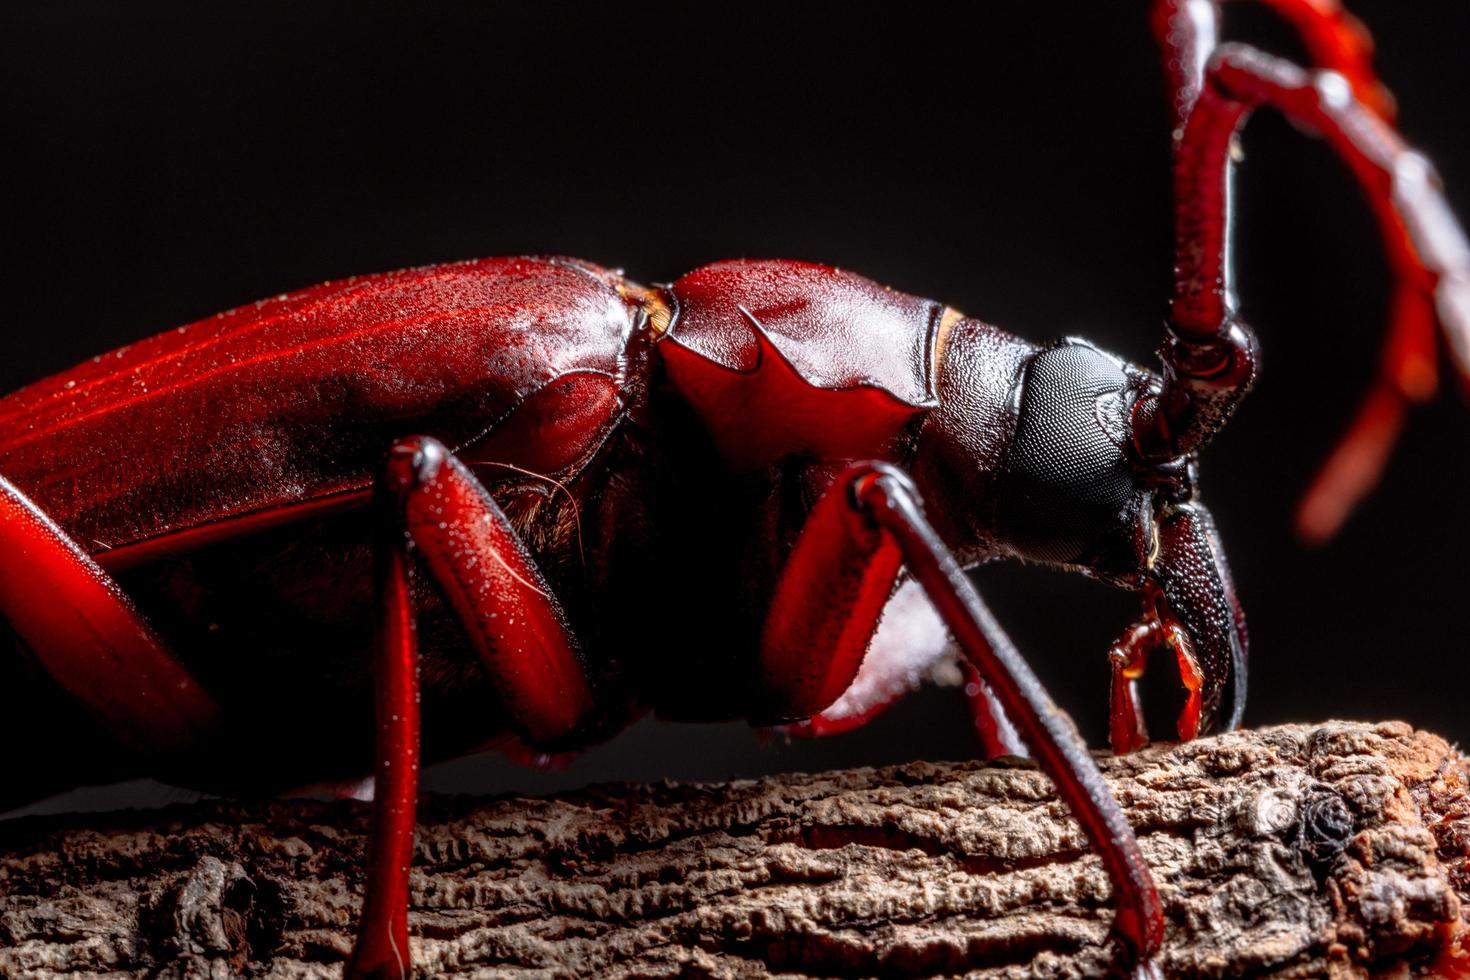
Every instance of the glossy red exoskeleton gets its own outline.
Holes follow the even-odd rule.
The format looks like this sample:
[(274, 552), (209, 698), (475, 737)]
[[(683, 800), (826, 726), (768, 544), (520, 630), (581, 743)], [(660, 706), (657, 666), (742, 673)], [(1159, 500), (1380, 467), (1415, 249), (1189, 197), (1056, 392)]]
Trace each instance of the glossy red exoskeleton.
[[(655, 289), (585, 262), (556, 258), (485, 259), (333, 282), (222, 314), (117, 351), (0, 400), (0, 608), (33, 663), (117, 741), (171, 779), (236, 792), (228, 759), (272, 754), (275, 786), (345, 778), (365, 768), (369, 677), (376, 683), (376, 822), (364, 906), (348, 976), (401, 976), (410, 971), (406, 914), (423, 701), (427, 755), (439, 757), (497, 742), (540, 752), (568, 751), (614, 733), (646, 709), (686, 720), (739, 717), (816, 735), (858, 725), (908, 688), (916, 652), (871, 646), (881, 615), (921, 589), (963, 654), (985, 751), (1036, 755), (1096, 845), (1114, 885), (1118, 932), (1140, 977), (1158, 973), (1165, 921), (1148, 865), (1088, 752), (975, 593), (963, 568), (1008, 556), (1077, 570), (1142, 595), (1143, 616), (1113, 647), (1112, 747), (1126, 752), (1145, 740), (1135, 683), (1151, 651), (1169, 651), (1189, 692), (1177, 724), (1181, 738), (1238, 722), (1245, 702), (1246, 631), (1209, 513), (1196, 499), (1193, 459), (1251, 386), (1256, 342), (1236, 314), (1227, 260), (1231, 142), (1250, 110), (1268, 104), (1327, 138), (1353, 170), (1379, 217), (1398, 287), (1383, 378), (1304, 510), (1307, 529), (1325, 534), (1371, 483), (1406, 404), (1423, 396), (1443, 327), (1463, 372), (1470, 356), (1470, 253), (1425, 161), (1400, 143), (1361, 28), (1331, 0), (1264, 0), (1300, 29), (1313, 71), (1215, 39), (1219, 10), (1210, 0), (1159, 0), (1154, 17), (1175, 95), (1176, 288), (1157, 375), (1074, 341), (1037, 346), (945, 307), (828, 266), (785, 261), (717, 262)], [(275, 724), (238, 726), (270, 704)]]

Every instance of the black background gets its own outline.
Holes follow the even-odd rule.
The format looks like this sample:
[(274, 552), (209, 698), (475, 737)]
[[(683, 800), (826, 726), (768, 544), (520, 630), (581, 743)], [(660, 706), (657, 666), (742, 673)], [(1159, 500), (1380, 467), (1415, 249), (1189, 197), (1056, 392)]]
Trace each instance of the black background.
[[(0, 40), (4, 275), (0, 388), (8, 390), (104, 350), (249, 300), (335, 277), (470, 256), (526, 252), (575, 254), (659, 282), (718, 257), (775, 256), (823, 260), (946, 302), (1036, 340), (1077, 333), (1136, 360), (1150, 361), (1169, 290), (1168, 114), (1143, 4), (985, 4), (959, 20), (953, 5), (730, 4), (677, 7), (536, 5), (323, 8), (85, 8), (5, 14)], [(1220, 523), (1252, 629), (1251, 724), (1344, 717), (1403, 718), (1463, 741), (1470, 733), (1461, 705), (1470, 681), (1463, 567), (1470, 522), (1462, 507), (1470, 419), (1453, 389), (1415, 417), (1382, 488), (1332, 544), (1308, 551), (1290, 533), (1293, 502), (1371, 378), (1385, 304), (1385, 275), (1372, 224), (1351, 180), (1326, 149), (1266, 114), (1248, 130), (1239, 182), (1238, 278), (1245, 313), (1263, 337), (1266, 371), (1240, 416), (1203, 458), (1204, 495)], [(543, 788), (609, 778), (702, 777), (972, 753), (956, 693), (921, 693), (861, 733), (820, 743), (763, 747), (744, 726), (643, 725), (559, 774), (539, 775), (482, 757), (432, 769), (430, 789)], [(1105, 736), (1107, 643), (1135, 614), (1134, 598), (1075, 577), (1009, 566), (981, 570), (981, 586), (1047, 683), (1097, 745)], [(1438, 163), (1460, 212), (1469, 213), (1470, 6), (1363, 0), (1354, 7), (1378, 35), (1380, 70), (1401, 101), (1403, 130)], [(1232, 10), (1230, 30), (1295, 56), (1295, 42), (1266, 16)]]

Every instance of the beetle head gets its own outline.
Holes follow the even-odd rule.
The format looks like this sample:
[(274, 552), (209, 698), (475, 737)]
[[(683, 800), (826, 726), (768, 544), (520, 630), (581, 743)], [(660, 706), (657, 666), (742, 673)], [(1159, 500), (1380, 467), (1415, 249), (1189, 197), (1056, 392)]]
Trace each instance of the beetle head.
[(1187, 684), (1196, 683), (1179, 723), (1181, 737), (1193, 737), (1216, 719), (1232, 686), (1227, 725), (1233, 728), (1243, 707), (1246, 640), (1243, 620), (1211, 516), (1195, 499), (1195, 462), (1192, 457), (1150, 462), (1134, 451), (1131, 427), (1133, 404), (1156, 389), (1157, 381), (1147, 373), (1128, 366), (1083, 342), (1067, 341), (1039, 351), (1025, 368), (1015, 395), (1015, 435), (995, 484), (995, 526), (999, 537), (1014, 554), (1025, 559), (1070, 567), (1143, 594), (1145, 623), (1158, 627), (1147, 634), (1173, 647)]
[(1146, 493), (1126, 451), (1129, 441), (1130, 374), (1123, 365), (1087, 344), (1068, 341), (1039, 351), (1026, 365), (1012, 394), (1015, 426), (1009, 449), (998, 473), (994, 491), (996, 529), (1007, 548), (1025, 559), (1056, 564), (1081, 564), (1095, 569), (1100, 558), (1116, 561), (1112, 553), (1139, 522), (1139, 509), (1147, 507)]
[[(1180, 720), (1181, 735), (1191, 736), (1209, 726), (1225, 706), (1232, 727), (1243, 706), (1246, 639), (1243, 623), (1212, 519), (1195, 498), (1195, 466), (1192, 457), (1152, 462), (1133, 450), (1131, 418), (1134, 404), (1158, 388), (1158, 379), (1082, 342), (1069, 340), (1031, 353), (1015, 365), (1006, 413), (1014, 423), (1009, 441), (992, 447), (989, 458), (971, 459), (969, 466), (985, 471), (984, 484), (972, 480), (963, 489), (951, 482), (950, 501), (959, 493), (986, 501), (959, 534), (979, 543), (976, 550), (1076, 570), (1143, 595), (1146, 633), (1174, 647), (1188, 680), (1201, 679)], [(966, 411), (941, 410), (941, 426), (953, 429), (965, 423)], [(968, 410), (969, 424), (993, 422)]]

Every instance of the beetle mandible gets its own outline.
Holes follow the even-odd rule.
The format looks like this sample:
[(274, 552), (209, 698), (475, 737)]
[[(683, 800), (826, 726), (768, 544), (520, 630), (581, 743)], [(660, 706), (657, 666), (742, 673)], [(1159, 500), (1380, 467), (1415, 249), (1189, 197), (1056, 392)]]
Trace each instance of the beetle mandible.
[[(1407, 398), (1407, 364), (1435, 356), (1438, 321), (1463, 367), (1467, 359), (1467, 248), (1425, 161), (1398, 140), (1360, 28), (1332, 0), (1268, 0), (1301, 30), (1314, 70), (1215, 40), (1218, 6), (1205, 0), (1161, 0), (1153, 15), (1175, 95), (1176, 288), (1157, 375), (1073, 340), (1039, 347), (943, 306), (824, 265), (776, 261), (717, 262), (660, 288), (572, 259), (491, 259), (333, 282), (201, 321), (38, 383), (0, 402), (0, 536), (18, 557), (0, 564), (0, 611), (36, 662), (105, 729), (181, 780), (212, 786), (211, 754), (250, 750), (226, 724), (235, 706), (284, 692), (222, 672), (221, 663), (279, 664), (304, 651), (344, 650), (343, 662), (322, 661), (315, 691), (355, 691), (371, 646), (377, 679), (376, 830), (351, 977), (405, 973), (407, 884), (418, 768), (421, 663), (431, 756), (464, 751), (501, 732), (536, 750), (571, 749), (612, 733), (646, 707), (670, 717), (734, 717), (828, 732), (862, 721), (898, 689), (868, 641), (904, 574), (926, 592), (983, 684), (973, 702), (991, 752), (1031, 750), (1096, 843), (1115, 886), (1119, 930), (1140, 976), (1156, 972), (1164, 924), (1157, 893), (1131, 833), (1067, 718), (1049, 700), (961, 572), (977, 562), (1011, 556), (1073, 569), (1141, 594), (1144, 615), (1113, 647), (1112, 747), (1124, 752), (1144, 740), (1135, 682), (1150, 651), (1170, 653), (1189, 693), (1178, 723), (1181, 738), (1238, 722), (1245, 698), (1246, 630), (1209, 514), (1196, 498), (1194, 456), (1235, 410), (1256, 372), (1255, 340), (1235, 312), (1227, 252), (1231, 140), (1251, 110), (1264, 104), (1321, 133), (1349, 164), (1379, 216), (1400, 296), (1384, 385)], [(347, 696), (310, 740), (293, 733), (302, 773), (338, 777), (364, 734)], [(725, 688), (686, 698), (686, 637), (713, 618), (733, 625), (703, 656), (722, 663)], [(1321, 524), (1350, 497), (1335, 486), (1313, 496)], [(143, 439), (157, 451), (122, 459), (97, 450)]]

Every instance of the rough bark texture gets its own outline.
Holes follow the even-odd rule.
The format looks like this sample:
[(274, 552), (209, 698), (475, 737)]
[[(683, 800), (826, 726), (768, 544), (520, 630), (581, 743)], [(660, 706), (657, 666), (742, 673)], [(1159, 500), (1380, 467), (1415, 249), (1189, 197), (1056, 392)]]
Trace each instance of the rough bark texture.
[[(1097, 860), (1044, 777), (1027, 764), (923, 764), (712, 785), (608, 786), (548, 799), (436, 800), (424, 806), (413, 887), (413, 952), (421, 974), (523, 977), (785, 977), (1094, 976), (1107, 973), (1120, 953), (1109, 937), (1109, 886)], [(1330, 723), (1230, 734), (1102, 762), (1158, 877), (1168, 916), (1167, 969), (1176, 976), (1402, 976), (1445, 965), (1465, 934), (1470, 884), (1470, 808), (1465, 761), (1439, 738), (1400, 725)], [(41, 818), (0, 826), (0, 975), (80, 974), (125, 977), (335, 977), (348, 948), (357, 907), (367, 810), (356, 803), (281, 802), (257, 805), (211, 804), (105, 817)]]

